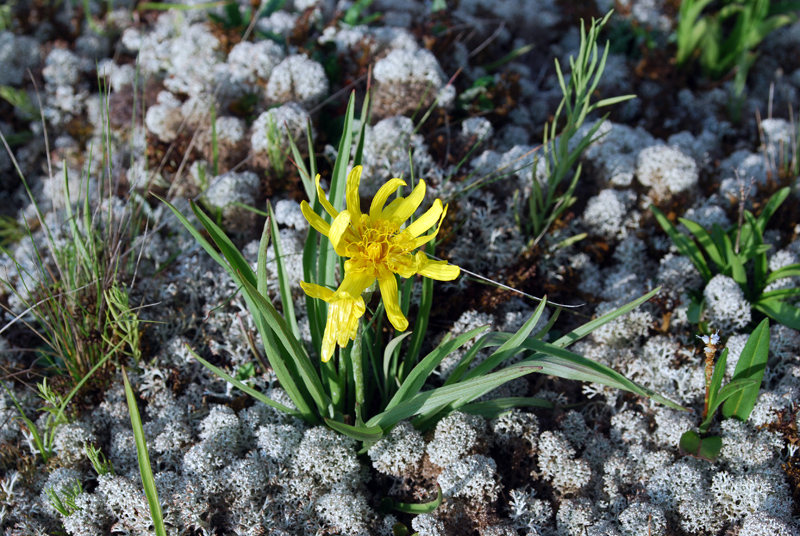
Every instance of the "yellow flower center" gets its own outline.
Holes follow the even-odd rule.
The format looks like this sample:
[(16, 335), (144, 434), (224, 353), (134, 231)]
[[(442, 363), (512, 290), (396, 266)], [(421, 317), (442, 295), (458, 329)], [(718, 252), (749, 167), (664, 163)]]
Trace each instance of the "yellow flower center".
[(383, 219), (378, 219), (374, 221), (367, 215), (362, 215), (361, 225), (354, 226), (354, 230), (359, 239), (348, 243), (345, 249), (346, 256), (353, 260), (352, 267), (369, 272), (378, 278), (380, 266), (391, 269), (399, 264), (408, 265), (414, 262), (410, 255), (415, 248), (413, 238), (390, 221)]

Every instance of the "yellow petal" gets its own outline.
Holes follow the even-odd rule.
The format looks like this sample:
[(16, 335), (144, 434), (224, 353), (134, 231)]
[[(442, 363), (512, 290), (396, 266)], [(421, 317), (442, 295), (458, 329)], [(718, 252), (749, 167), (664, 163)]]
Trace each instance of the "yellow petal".
[(336, 337), (337, 334), (333, 315), (329, 312), (322, 342), (321, 357), (323, 362), (328, 362), (333, 355), (335, 349)]
[(380, 290), (387, 316), (394, 327), (399, 331), (405, 331), (408, 326), (408, 321), (403, 314), (399, 302), (398, 292), (396, 280), (394, 274), (387, 270), (383, 270), (379, 279), (378, 279)]
[(331, 227), (329, 237), (334, 249), (338, 255), (343, 256), (344, 250), (339, 246), (346, 246), (346, 241), (342, 244), (342, 239), (349, 227), (351, 217), (349, 212), (346, 210), (339, 213), (339, 215), (335, 218)]
[(306, 294), (312, 298), (321, 299), (327, 302), (331, 300), (334, 295), (334, 291), (316, 284), (308, 283), (301, 281), (300, 283), (301, 287)]
[(431, 241), (438, 233), (445, 218), (447, 211), (448, 205), (444, 205), (441, 216), (437, 227), (435, 231), (427, 235), (415, 238), (414, 243), (414, 247), (415, 249)]
[(361, 216), (360, 204), (359, 187), (362, 170), (362, 166), (355, 166), (348, 176), (346, 186), (346, 200), (347, 210), (351, 213), (353, 222), (360, 222)]
[(305, 201), (301, 201), (301, 210), (304, 216), (312, 227), (320, 233), (326, 236), (329, 236), (330, 228), (330, 224), (325, 221), (322, 217), (315, 213), (308, 203)]
[(439, 219), (443, 211), (442, 202), (438, 198), (434, 202), (432, 207), (405, 229), (412, 237), (417, 237), (435, 225)]
[(425, 182), (421, 180), (408, 197), (406, 197), (400, 205), (394, 211), (391, 216), (392, 221), (399, 226), (415, 212), (422, 202), (425, 196), (426, 186)]
[(338, 296), (354, 298), (358, 297), (375, 281), (375, 277), (365, 272), (350, 272), (346, 271), (343, 279), (337, 291)]
[[(381, 214), (377, 217), (380, 219), (387, 220), (391, 220), (393, 215), (396, 211), (405, 201), (405, 197), (398, 197), (390, 202), (383, 210)], [(399, 227), (399, 223), (398, 225), (395, 227)]]
[(418, 263), (418, 273), (422, 276), (441, 281), (450, 281), (456, 279), (460, 274), (460, 267), (449, 264), (445, 261), (441, 261), (429, 260), (426, 254), (420, 251), (416, 255), (416, 259)]
[(323, 207), (328, 213), (332, 218), (336, 218), (339, 213), (332, 205), (329, 201), (325, 194), (320, 185), (320, 176), (321, 175), (317, 174), (315, 180), (318, 198), (320, 202)]
[(379, 218), (389, 197), (401, 186), (405, 186), (407, 184), (402, 179), (396, 178), (392, 178), (378, 190), (371, 204), (369, 215), (373, 220)]

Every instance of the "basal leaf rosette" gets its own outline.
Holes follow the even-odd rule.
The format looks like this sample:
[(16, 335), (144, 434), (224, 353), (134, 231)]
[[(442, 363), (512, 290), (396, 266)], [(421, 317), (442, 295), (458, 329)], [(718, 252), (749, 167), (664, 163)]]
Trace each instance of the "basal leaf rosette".
[(367, 308), (361, 294), (377, 280), (387, 315), (394, 328), (400, 331), (407, 330), (408, 322), (400, 307), (395, 274), (407, 279), (418, 274), (435, 280), (446, 281), (454, 280), (460, 273), (460, 268), (445, 261), (430, 260), (425, 253), (416, 249), (434, 239), (439, 231), (447, 209), (439, 199), (421, 216), (407, 226), (402, 227), (422, 203), (426, 190), (426, 183), (421, 180), (407, 197), (397, 197), (388, 203), (388, 199), (406, 182), (398, 178), (391, 179), (378, 190), (366, 214), (361, 211), (359, 189), (362, 167), (357, 165), (348, 176), (346, 187), (346, 210), (339, 212), (333, 207), (320, 186), (320, 175), (316, 177), (317, 194), (321, 204), (334, 221), (330, 224), (314, 211), (306, 201), (301, 202), (302, 212), (313, 228), (329, 238), (337, 255), (346, 259), (344, 278), (336, 291), (311, 283), (301, 282), (302, 289), (311, 297), (321, 299), (328, 303), (328, 316), (321, 349), (322, 360), (326, 362), (333, 356), (335, 342), (342, 348), (355, 338), (359, 320)]

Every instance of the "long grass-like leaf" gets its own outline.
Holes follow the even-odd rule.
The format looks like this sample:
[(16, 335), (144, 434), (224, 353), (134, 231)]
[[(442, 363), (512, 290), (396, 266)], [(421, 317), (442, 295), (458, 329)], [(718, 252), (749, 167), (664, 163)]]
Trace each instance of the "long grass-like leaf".
[[(284, 316), (295, 337), (299, 340), (300, 334), (295, 313), (293, 300), (281, 244), (279, 232), (275, 219), (273, 210), (270, 203), (268, 203), (268, 209), (273, 248), (279, 281), (279, 286)], [(262, 294), (264, 293), (259, 289)]]
[(453, 385), (419, 393), (409, 399), (399, 403), (372, 418), (367, 422), (367, 426), (379, 426), (384, 430), (403, 420), (430, 411), (440, 408), (458, 400), (466, 400), (470, 401), (492, 390), (509, 381), (527, 374), (541, 370), (540, 366), (533, 364), (516, 364), (480, 378), (476, 378)]
[(651, 205), (651, 209), (657, 221), (673, 242), (681, 253), (690, 259), (696, 267), (705, 281), (709, 281), (712, 276), (711, 272), (702, 253), (693, 242), (679, 232), (668, 219), (655, 205)]
[(764, 319), (753, 331), (746, 342), (736, 366), (732, 380), (751, 379), (756, 383), (740, 391), (726, 400), (723, 406), (723, 414), (725, 418), (735, 417), (742, 421), (747, 420), (756, 402), (768, 359), (770, 336), (768, 319)]
[(122, 371), (126, 396), (134, 437), (141, 477), (145, 495), (147, 499), (156, 536), (166, 536), (166, 531), (163, 520), (161, 508), (153, 475), (142, 424), (135, 396), (129, 382), (125, 369), (123, 367)]
[(359, 427), (350, 425), (326, 418), (325, 423), (332, 429), (356, 440), (367, 442), (377, 442), (383, 435), (383, 431), (379, 426), (363, 427), (364, 426)]
[(623, 375), (604, 365), (564, 349), (558, 346), (528, 337), (522, 344), (527, 348), (537, 352), (532, 356), (525, 359), (520, 363), (532, 364), (542, 367), (541, 373), (560, 377), (566, 379), (593, 382), (625, 390), (651, 399), (674, 409), (685, 410), (683, 407), (650, 390), (627, 379)]
[(629, 312), (654, 296), (660, 291), (661, 287), (657, 288), (639, 298), (627, 304), (585, 324), (564, 335), (551, 344), (555, 346), (564, 348), (586, 336), (601, 326)]
[(186, 348), (200, 363), (216, 375), (230, 383), (238, 389), (251, 396), (257, 400), (265, 404), (290, 415), (302, 418), (302, 414), (296, 410), (292, 409), (272, 400), (264, 394), (250, 387), (234, 378), (221, 369), (211, 364), (196, 353), (187, 344)]
[(553, 403), (547, 400), (531, 397), (509, 397), (467, 404), (459, 408), (460, 411), (471, 414), (483, 416), (488, 419), (494, 418), (514, 408), (523, 407), (536, 407), (548, 409), (552, 409), (555, 407)]
[(386, 407), (385, 412), (417, 395), (430, 375), (443, 358), (460, 348), (470, 340), (489, 328), (488, 326), (481, 326), (450, 340), (442, 343), (422, 360), (411, 372), (408, 377)]
[(507, 340), (485, 360), (481, 364), (469, 371), (464, 376), (465, 380), (484, 375), (498, 366), (504, 361), (523, 350), (521, 346), (522, 342), (528, 337), (543, 314), (547, 302), (546, 295), (540, 302), (536, 309), (529, 319), (525, 322), (521, 328)]

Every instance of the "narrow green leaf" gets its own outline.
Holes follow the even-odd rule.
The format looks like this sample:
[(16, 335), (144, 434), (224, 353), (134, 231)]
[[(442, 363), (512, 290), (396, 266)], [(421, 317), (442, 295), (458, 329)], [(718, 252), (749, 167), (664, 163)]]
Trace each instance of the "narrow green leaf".
[(537, 407), (549, 409), (554, 409), (554, 404), (547, 400), (531, 397), (509, 397), (467, 404), (459, 408), (460, 411), (471, 414), (483, 416), (488, 419), (492, 419), (513, 408), (522, 407)]
[(472, 362), (479, 352), (487, 348), (500, 346), (508, 340), (513, 335), (509, 333), (492, 332), (486, 334), (476, 341), (468, 351), (464, 355), (456, 366), (447, 378), (444, 384), (445, 386), (452, 385), (463, 378), (464, 373), (468, 370)]
[(732, 380), (747, 379), (755, 379), (755, 384), (737, 393), (724, 402), (723, 409), (723, 414), (725, 418), (735, 417), (742, 421), (746, 421), (755, 405), (768, 358), (770, 336), (768, 319), (764, 319), (753, 331), (747, 341), (736, 366)]
[(359, 441), (370, 442), (377, 442), (383, 435), (383, 431), (379, 426), (361, 427), (357, 427), (333, 420), (326, 417), (325, 422), (327, 426), (336, 431)]
[[(293, 299), (286, 269), (284, 256), (281, 244), (279, 231), (270, 202), (268, 202), (269, 223), (272, 237), (272, 241), (279, 282), (279, 286), (284, 316), (296, 339), (300, 339), (300, 334), (295, 313)], [(266, 295), (260, 288), (259, 292)]]
[(513, 379), (541, 370), (541, 367), (535, 364), (525, 364), (519, 363), (480, 378), (476, 378), (453, 385), (419, 393), (414, 396), (399, 403), (372, 418), (367, 422), (367, 426), (379, 426), (383, 429), (387, 429), (400, 421), (428, 411), (435, 410), (458, 400), (466, 400), (465, 404)]
[(722, 447), (722, 439), (717, 436), (702, 438), (695, 432), (691, 431), (687, 431), (681, 436), (679, 445), (681, 454), (687, 455), (713, 462), (717, 459)]
[(777, 191), (767, 202), (757, 220), (758, 227), (761, 234), (765, 232), (768, 222), (780, 206), (786, 199), (792, 190), (788, 187), (784, 187)]
[(679, 233), (677, 230), (667, 218), (655, 205), (651, 205), (651, 209), (657, 221), (676, 246), (680, 252), (682, 254), (690, 259), (696, 267), (705, 281), (710, 280), (712, 276), (711, 272), (701, 252), (694, 243), (685, 236)]
[(800, 277), (800, 263), (796, 263), (794, 264), (788, 265), (770, 273), (765, 282), (767, 286), (768, 285), (778, 280), (783, 278), (794, 277)]
[(757, 383), (754, 379), (746, 378), (733, 380), (722, 388), (719, 392), (713, 404), (709, 404), (709, 408), (708, 415), (699, 428), (701, 433), (706, 433), (713, 420), (714, 415), (719, 406), (732, 396), (747, 388), (752, 387)]
[(564, 348), (570, 345), (588, 335), (598, 328), (627, 313), (649, 300), (659, 292), (662, 287), (658, 287), (641, 297), (636, 299), (625, 305), (587, 323), (562, 336), (552, 344), (558, 347)]
[(251, 286), (256, 287), (257, 281), (254, 273), (249, 264), (233, 243), (219, 226), (200, 209), (194, 202), (190, 201), (191, 208), (195, 215), (211, 237), (232, 269), (242, 274)]
[(442, 343), (430, 353), (414, 368), (386, 407), (384, 413), (389, 411), (402, 402), (406, 401), (417, 395), (432, 372), (441, 361), (446, 356), (460, 348), (470, 340), (490, 328), (487, 326), (481, 326), (467, 332), (453, 339)]
[(740, 258), (735, 252), (729, 237), (726, 235), (724, 238), (726, 246), (727, 255), (730, 268), (730, 276), (742, 289), (748, 299), (750, 299), (750, 290), (747, 284), (747, 277), (744, 267)]
[(156, 536), (167, 536), (163, 520), (161, 508), (153, 475), (142, 424), (135, 396), (129, 382), (124, 366), (122, 369), (125, 392), (134, 435), (138, 461), (144, 492), (146, 496)]
[[(728, 348), (724, 348), (714, 368), (708, 388), (709, 395), (708, 402), (709, 407), (715, 406), (715, 401), (723, 380), (726, 368)], [(712, 413), (710, 410), (709, 415)]]
[(781, 301), (787, 298), (794, 297), (800, 295), (800, 287), (794, 287), (790, 288), (778, 289), (762, 293), (759, 299), (756, 303), (764, 301), (775, 300)]
[(763, 299), (753, 304), (753, 308), (763, 313), (772, 319), (779, 323), (796, 330), (800, 330), (800, 309), (776, 298)]
[(308, 357), (300, 344), (291, 332), (285, 320), (275, 308), (269, 300), (264, 297), (247, 281), (242, 278), (243, 290), (255, 306), (261, 313), (284, 346), (291, 353), (291, 358), (299, 373), (306, 388), (317, 405), (320, 413), (324, 414), (329, 410), (330, 401), (323, 389), (320, 379)]
[(189, 352), (205, 367), (217, 376), (225, 380), (233, 385), (238, 389), (251, 396), (257, 400), (280, 411), (296, 417), (304, 417), (299, 411), (292, 409), (272, 400), (264, 394), (250, 387), (231, 376), (221, 369), (211, 364), (192, 350), (187, 343), (186, 347)]
[[(284, 362), (280, 346), (273, 343), (272, 328), (265, 317), (260, 314), (248, 293), (244, 293), (248, 308), (252, 314), (263, 340), (270, 364), (276, 373), (281, 384), (307, 422), (316, 422), (316, 418), (303, 393), (297, 384), (291, 367), (292, 363)], [(230, 265), (176, 207), (162, 198), (155, 196), (166, 204), (177, 218), (213, 259), (225, 269), (237, 285), (241, 287), (244, 281), (240, 271), (234, 270)], [(245, 264), (255, 283), (259, 284), (249, 266), (242, 257), (242, 262)], [(263, 271), (262, 282), (265, 282), (266, 274), (264, 267), (265, 256), (261, 263)], [(263, 252), (265, 250), (266, 244), (262, 235)], [(217, 229), (215, 223), (209, 222)], [(260, 250), (260, 255), (265, 254)]]
[[(413, 334), (409, 344), (408, 351), (401, 365), (399, 378), (401, 382), (404, 381), (410, 371), (417, 363), (424, 338), (427, 333), (433, 299), (433, 279), (425, 277), (422, 280), (422, 291), (416, 319), (413, 330)], [(426, 249), (429, 253), (433, 254), (433, 244), (431, 241)]]
[(532, 356), (525, 359), (520, 363), (537, 365), (542, 367), (541, 373), (556, 376), (567, 379), (597, 383), (629, 391), (644, 397), (647, 397), (674, 409), (683, 410), (687, 409), (654, 392), (627, 379), (621, 374), (606, 366), (552, 344), (546, 343), (529, 337), (523, 342), (523, 346), (537, 352)]
[(684, 218), (677, 219), (696, 237), (698, 241), (705, 250), (711, 260), (720, 268), (726, 265), (726, 263), (711, 237), (711, 235), (701, 226), (695, 222)]
[(388, 513), (393, 510), (409, 514), (418, 515), (432, 512), (436, 510), (443, 500), (443, 496), (441, 487), (437, 486), (438, 490), (437, 497), (435, 500), (425, 503), (415, 504), (417, 503), (407, 503), (394, 500), (388, 497), (383, 498), (380, 502), (379, 509), (382, 512)]
[(404, 339), (412, 334), (412, 332), (407, 332), (395, 337), (387, 344), (384, 351), (383, 370), (384, 380), (391, 383), (393, 379), (391, 370), (391, 366), (396, 349), (397, 350)]
[(522, 351), (521, 344), (530, 334), (543, 313), (547, 303), (546, 295), (541, 301), (532, 315), (517, 332), (506, 341), (485, 360), (473, 369), (465, 373), (464, 379), (468, 379), (484, 375), (498, 366), (504, 361)]

